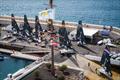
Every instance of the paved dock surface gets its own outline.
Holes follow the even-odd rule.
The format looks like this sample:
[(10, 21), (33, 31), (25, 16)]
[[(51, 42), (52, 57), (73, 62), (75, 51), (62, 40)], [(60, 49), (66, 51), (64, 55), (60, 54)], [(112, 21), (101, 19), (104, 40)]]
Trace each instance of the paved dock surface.
[(11, 54), (14, 52), (11, 50), (0, 48), (0, 52), (4, 53)]
[[(71, 43), (73, 44), (72, 46), (75, 50), (76, 52), (77, 53), (71, 56), (62, 56), (60, 55), (58, 50), (56, 50), (55, 57), (55, 62), (61, 65), (63, 64), (76, 68), (81, 68), (85, 70), (85, 74), (89, 79), (90, 80), (105, 80), (107, 79), (100, 76), (97, 74), (96, 73), (96, 69), (100, 68), (101, 66), (101, 65), (89, 60), (84, 57), (85, 54), (87, 54), (101, 56), (103, 52), (105, 46), (103, 45), (104, 46), (89, 45), (90, 44), (83, 46), (85, 47), (81, 46), (77, 46), (75, 42)], [(115, 69), (113, 66), (112, 71), (113, 77), (112, 75), (113, 80), (119, 80), (120, 78), (120, 67), (119, 69)], [(115, 49), (113, 49), (113, 51), (118, 49), (118, 53), (120, 49), (120, 47), (119, 47)], [(90, 63), (90, 67), (88, 67), (88, 63)]]
[[(87, 58), (82, 57), (81, 54), (75, 54), (77, 55), (73, 55), (72, 57), (67, 58), (62, 62), (58, 64), (62, 65), (63, 64), (74, 67), (75, 68), (81, 68), (85, 70), (84, 74), (85, 72), (85, 76), (87, 76), (89, 80), (106, 80), (106, 79), (101, 77), (96, 74), (96, 70), (94, 69), (99, 68), (101, 67), (99, 66), (101, 65), (97, 64), (96, 63), (86, 59)], [(114, 79), (112, 80), (120, 80), (120, 71), (118, 72), (117, 72), (113, 70), (112, 72), (113, 74), (112, 78)], [(88, 67), (88, 63), (90, 63), (90, 67)]]
[(32, 53), (37, 54), (49, 53), (52, 52), (50, 50), (46, 51), (48, 50), (44, 51), (46, 50), (42, 50), (40, 51), (25, 51), (21, 53), (26, 54), (34, 54)]
[[(73, 46), (71, 46), (75, 49), (76, 53), (77, 54), (70, 56), (72, 57), (65, 57), (67, 56), (61, 57), (61, 55), (57, 52), (59, 52), (59, 48), (58, 50), (55, 50), (55, 62), (61, 65), (64, 64), (77, 68), (83, 68), (85, 71), (85, 75), (91, 80), (104, 80), (106, 79), (99, 76), (95, 73), (95, 69), (98, 68), (100, 68), (100, 65), (93, 62), (84, 58), (82, 55), (87, 54), (95, 55), (100, 56), (102, 55), (103, 51), (103, 50), (105, 46), (101, 46), (88, 44), (87, 45), (78, 47), (76, 44), (76, 42), (73, 42)], [(36, 60), (40, 57), (34, 56), (33, 58), (33, 55), (23, 54), (21, 52), (9, 50), (4, 49), (0, 49), (1, 53), (2, 51), (4, 52), (12, 54), (12, 56), (20, 58), (22, 58)], [(34, 46), (36, 45), (33, 43), (29, 43), (31, 44), (25, 43), (26, 44), (22, 43), (21, 45), (21, 42), (17, 42), (14, 44), (27, 47), (31, 47), (29, 49), (27, 48), (26, 50), (29, 50), (33, 48), (38, 50), (42, 47), (38, 46)], [(116, 70), (113, 69), (112, 71), (113, 75), (113, 79), (116, 80), (120, 80), (120, 72)], [(10, 24), (11, 20), (10, 22), (10, 17), (0, 17), (0, 21), (1, 23), (5, 23)], [(71, 24), (66, 23), (66, 26), (68, 30), (72, 30), (75, 29), (76, 26), (71, 23)], [(21, 24), (23, 24), (23, 18), (17, 18), (17, 20), (16, 21)], [(55, 22), (54, 26), (58, 28), (60, 25), (61, 27), (61, 23), (57, 22)], [(30, 25), (35, 25), (34, 24), (34, 20), (33, 19), (29, 19)], [(117, 48), (112, 50), (115, 51), (113, 50), (120, 52), (120, 47)], [(115, 39), (118, 38), (120, 38), (120, 36), (118, 35), (119, 36), (112, 35)], [(44, 26), (45, 28), (46, 23), (47, 22), (43, 21), (42, 25), (45, 24)], [(96, 25), (93, 26), (94, 25), (90, 25), (88, 26), (87, 24), (88, 28), (90, 28), (90, 26), (96, 27)], [(89, 68), (88, 66), (88, 62), (89, 63), (91, 64)], [(115, 34), (119, 34), (120, 34), (119, 31)], [(97, 27), (101, 29), (103, 27)], [(23, 49), (24, 50), (20, 50), (24, 52), (25, 50)], [(35, 26), (31, 26), (33, 27)]]
[(40, 57), (30, 55), (26, 54), (21, 54), (23, 53), (17, 52), (16, 51), (12, 54), (10, 55), (13, 57), (25, 59), (32, 60), (38, 60)]
[(24, 54), (18, 51), (11, 50), (5, 49), (0, 48), (0, 52), (6, 53), (11, 55), (13, 57), (25, 59), (31, 60), (35, 60), (34, 61), (39, 59), (40, 57), (35, 56), (27, 54)]

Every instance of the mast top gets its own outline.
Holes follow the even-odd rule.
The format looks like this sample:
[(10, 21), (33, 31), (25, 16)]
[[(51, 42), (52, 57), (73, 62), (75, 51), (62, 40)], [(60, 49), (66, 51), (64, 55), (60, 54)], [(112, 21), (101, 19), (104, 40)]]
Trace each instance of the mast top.
[(49, 0), (49, 4), (50, 8), (53, 8), (53, 0)]

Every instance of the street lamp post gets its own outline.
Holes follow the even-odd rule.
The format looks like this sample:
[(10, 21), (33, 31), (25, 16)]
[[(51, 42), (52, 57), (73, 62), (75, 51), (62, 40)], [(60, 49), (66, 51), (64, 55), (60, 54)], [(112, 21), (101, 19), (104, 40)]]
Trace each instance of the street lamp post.
[(57, 36), (56, 37), (56, 33), (52, 32), (51, 35), (51, 42), (50, 40), (51, 46), (51, 59), (52, 57), (51, 62), (52, 62), (51, 69), (52, 75), (55, 76), (55, 72), (54, 63), (54, 46), (58, 46), (58, 44), (55, 40)]
[(51, 69), (53, 69), (51, 71), (53, 76), (55, 76), (55, 72), (54, 65), (54, 45), (51, 45), (51, 52), (52, 60), (51, 59), (52, 63)]

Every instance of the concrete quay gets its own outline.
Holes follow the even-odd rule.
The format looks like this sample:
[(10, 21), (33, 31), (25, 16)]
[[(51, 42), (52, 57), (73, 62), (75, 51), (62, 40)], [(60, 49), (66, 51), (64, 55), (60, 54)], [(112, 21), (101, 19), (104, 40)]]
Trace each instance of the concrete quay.
[(0, 48), (0, 52), (10, 54), (10, 56), (17, 58), (25, 59), (29, 60), (33, 60), (34, 61), (39, 59), (40, 57), (35, 56), (21, 53), (22, 52), (12, 50), (4, 49)]
[[(11, 24), (11, 16), (0, 16), (0, 24)], [(93, 24), (83, 23), (83, 27), (89, 28), (93, 28), (96, 29), (94, 28), (99, 29), (103, 29), (104, 26), (102, 25)], [(66, 21), (66, 28), (71, 29), (69, 30), (73, 29), (72, 30), (78, 27), (76, 27), (77, 25), (77, 23), (75, 22), (70, 22)], [(23, 17), (21, 17), (15, 16), (15, 18), (18, 24), (23, 24)], [(61, 21), (55, 20), (54, 21), (53, 26), (54, 24), (55, 28), (57, 28), (61, 26), (62, 26), (61, 23)], [(28, 18), (28, 22), (29, 22), (31, 27), (34, 27), (35, 26), (34, 23), (35, 25), (34, 18)], [(117, 33), (115, 34), (120, 34), (120, 29), (116, 27), (113, 27), (113, 32)], [(45, 27), (46, 24), (47, 26), (47, 21), (43, 20), (40, 20), (41, 25)], [(106, 28), (109, 28), (111, 26), (106, 26)]]

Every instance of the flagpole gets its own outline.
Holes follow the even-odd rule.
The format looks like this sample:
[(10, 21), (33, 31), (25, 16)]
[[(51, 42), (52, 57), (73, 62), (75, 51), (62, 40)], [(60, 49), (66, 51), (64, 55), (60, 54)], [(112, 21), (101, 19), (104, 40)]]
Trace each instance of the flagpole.
[(53, 8), (53, 0), (49, 0), (49, 4), (50, 8)]

